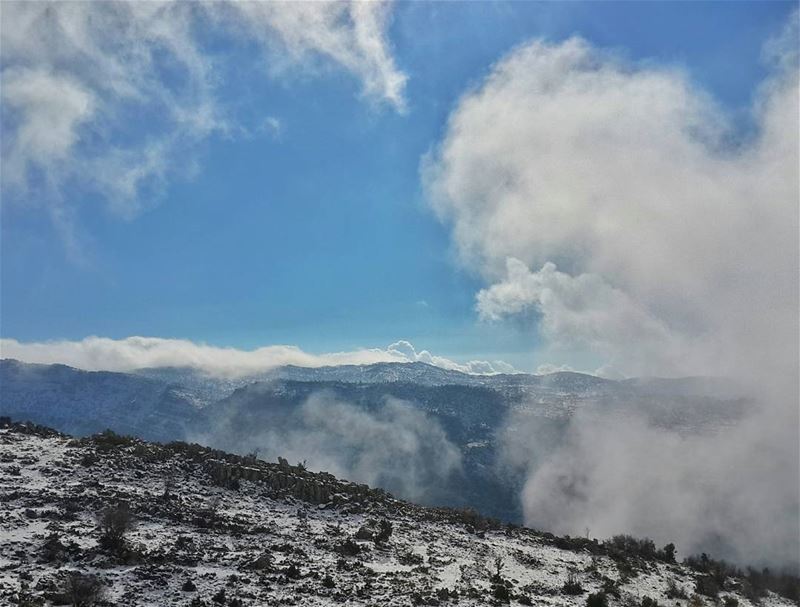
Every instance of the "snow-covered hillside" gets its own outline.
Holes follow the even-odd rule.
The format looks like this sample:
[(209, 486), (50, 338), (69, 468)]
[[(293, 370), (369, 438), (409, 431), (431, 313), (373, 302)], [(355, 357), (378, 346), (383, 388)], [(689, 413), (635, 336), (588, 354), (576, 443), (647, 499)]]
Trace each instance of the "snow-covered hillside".
[[(182, 443), (158, 445), (108, 434), (77, 440), (40, 427), (1, 421), (0, 432), (0, 604), (30, 605), (57, 604), (150, 605), (474, 605), (501, 604), (644, 606), (656, 605), (750, 607), (756, 598), (765, 607), (789, 606), (791, 601), (753, 585), (762, 578), (734, 579), (720, 572), (709, 576), (672, 561), (669, 548), (647, 554), (653, 546), (561, 538), (514, 526), (501, 526), (472, 512), (418, 507), (376, 490), (282, 462), (273, 464)], [(90, 596), (89, 602), (76, 603), (79, 594)], [(713, 569), (713, 562), (703, 561), (705, 569)]]

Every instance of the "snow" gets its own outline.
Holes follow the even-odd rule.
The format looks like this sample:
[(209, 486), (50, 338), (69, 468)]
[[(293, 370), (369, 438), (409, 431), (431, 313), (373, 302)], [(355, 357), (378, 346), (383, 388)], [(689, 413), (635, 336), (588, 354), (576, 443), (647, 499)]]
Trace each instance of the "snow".
[[(98, 454), (94, 465), (80, 465), (84, 455), (95, 450), (90, 443), (77, 444), (64, 437), (47, 437), (0, 429), (0, 605), (17, 595), (23, 581), (39, 597), (63, 583), (65, 572), (74, 571), (97, 575), (106, 585), (106, 600), (118, 605), (189, 605), (196, 596), (212, 606), (211, 598), (224, 588), (227, 601), (238, 599), (245, 605), (410, 605), (412, 595), (431, 602), (439, 589), (459, 590), (459, 599), (441, 599), (442, 604), (489, 605), (490, 577), (499, 558), (502, 578), (511, 580), (514, 597), (528, 596), (538, 605), (569, 607), (585, 604), (587, 594), (601, 589), (604, 577), (620, 581), (619, 566), (608, 557), (556, 548), (545, 537), (525, 529), (498, 529), (476, 534), (430, 510), (388, 498), (383, 502), (350, 503), (323, 509), (280, 494), (258, 481), (242, 481), (238, 492), (214, 486), (199, 464), (178, 453), (150, 459), (137, 456), (134, 447), (119, 447)], [(611, 598), (611, 606), (637, 604), (644, 595), (678, 607), (688, 607), (688, 600), (666, 599), (667, 581), (672, 578), (692, 595), (695, 574), (681, 565), (652, 562), (636, 576), (620, 582), (620, 599)], [(129, 503), (138, 523), (126, 540), (141, 553), (140, 562), (121, 564), (98, 548), (97, 513), (121, 501)], [(371, 519), (385, 518), (393, 523), (394, 531), (384, 546), (360, 540), (361, 554), (344, 557), (333, 549)], [(77, 546), (67, 559), (48, 562), (42, 556), (42, 547), (50, 533), (57, 533), (62, 543)], [(572, 572), (587, 592), (577, 596), (564, 595), (560, 589)], [(272, 568), (261, 571), (247, 567), (267, 550), (273, 556)], [(771, 593), (763, 602), (763, 607), (786, 607), (792, 603)], [(197, 516), (214, 508), (217, 524), (199, 526)], [(170, 498), (162, 498), (167, 472), (174, 472)], [(69, 499), (81, 506), (71, 518), (64, 508)], [(291, 563), (300, 568), (300, 577), (292, 580), (286, 572)], [(193, 593), (180, 590), (188, 579), (198, 587)], [(753, 607), (744, 597), (736, 596), (741, 607)], [(333, 589), (322, 583), (326, 575), (332, 579)], [(19, 466), (19, 476), (8, 472)]]

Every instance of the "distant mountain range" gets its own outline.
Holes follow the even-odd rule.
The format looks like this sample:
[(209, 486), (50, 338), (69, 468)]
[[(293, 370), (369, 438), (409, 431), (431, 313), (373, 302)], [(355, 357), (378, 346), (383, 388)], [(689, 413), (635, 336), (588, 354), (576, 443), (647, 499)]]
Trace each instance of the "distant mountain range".
[[(656, 424), (683, 432), (705, 432), (733, 422), (742, 414), (748, 404), (726, 380), (707, 378), (611, 380), (579, 373), (471, 375), (420, 363), (385, 363), (314, 368), (284, 366), (256, 375), (237, 378), (216, 378), (190, 368), (154, 368), (125, 373), (83, 371), (62, 365), (37, 365), (6, 359), (0, 361), (0, 415), (43, 424), (74, 435), (87, 435), (108, 429), (154, 441), (190, 440), (240, 453), (271, 450), (264, 442), (287, 435), (298, 436), (298, 426), (306, 423), (300, 409), (313, 395), (324, 394), (330, 401), (346, 403), (355, 410), (379, 416), (388, 399), (401, 400), (436, 423), (462, 455), (463, 468), (448, 487), (444, 482), (430, 500), (457, 506), (473, 506), (486, 513), (509, 520), (519, 520), (517, 497), (521, 480), (497, 467), (498, 435), (512, 415), (535, 418), (550, 440), (556, 440), (575, 411), (637, 410)], [(368, 479), (396, 492), (402, 486), (389, 473)], [(342, 444), (342, 462), (358, 458), (359, 444)], [(317, 427), (309, 451), (319, 451), (319, 433), (328, 431)], [(326, 443), (328, 459), (333, 447)]]

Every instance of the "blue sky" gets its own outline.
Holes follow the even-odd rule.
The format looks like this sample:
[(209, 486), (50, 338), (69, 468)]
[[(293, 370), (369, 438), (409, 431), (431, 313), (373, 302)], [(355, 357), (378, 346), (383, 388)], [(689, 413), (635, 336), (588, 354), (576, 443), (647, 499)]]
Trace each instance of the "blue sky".
[[(2, 336), (25, 342), (82, 339), (92, 334), (117, 339), (138, 335), (176, 338), (246, 349), (269, 344), (293, 344), (311, 353), (385, 346), (401, 338), (453, 360), (502, 359), (525, 371), (544, 361), (536, 354), (540, 339), (531, 323), (512, 319), (487, 322), (476, 313), (476, 294), (490, 284), (481, 269), (459, 260), (450, 222), (440, 220), (432, 210), (420, 177), (420, 160), (446, 137), (447, 122), (462, 97), (481, 85), (496, 63), (518, 46), (538, 37), (555, 44), (577, 34), (595, 48), (612, 50), (631, 64), (682, 69), (696, 88), (712, 95), (743, 132), (753, 126), (750, 111), (758, 84), (769, 74), (762, 58), (762, 45), (781, 31), (797, 4), (789, 2), (537, 3), (414, 3), (393, 4), (385, 35), (396, 69), (407, 76), (404, 112), (364, 92), (358, 74), (322, 57), (316, 70), (290, 65), (276, 73), (265, 65), (263, 48), (229, 33), (198, 32), (199, 46), (215, 67), (215, 99), (235, 128), (193, 138), (179, 149), (166, 176), (137, 193), (142, 209), (127, 216), (109, 209), (108, 193), (88, 187), (75, 176), (59, 184), (55, 193), (36, 185), (23, 189), (4, 186), (2, 210)], [(162, 116), (148, 105), (130, 115), (132, 131), (118, 134), (122, 142), (159, 129)], [(48, 211), (48, 196), (71, 213), (67, 237)], [(14, 131), (16, 116), (5, 103), (3, 125), (7, 133)], [(180, 80), (165, 61), (162, 79)], [(94, 139), (87, 135), (77, 144), (90, 151)], [(4, 57), (4, 69), (13, 67), (14, 58)]]

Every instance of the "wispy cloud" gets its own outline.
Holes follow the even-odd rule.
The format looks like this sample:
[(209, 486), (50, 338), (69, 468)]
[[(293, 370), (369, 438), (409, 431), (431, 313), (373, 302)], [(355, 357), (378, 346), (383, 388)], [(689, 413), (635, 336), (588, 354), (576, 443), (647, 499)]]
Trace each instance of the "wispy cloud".
[[(391, 5), (380, 2), (208, 2), (10, 2), (3, 2), (0, 41), (2, 48), (2, 187), (24, 203), (42, 205), (53, 215), (75, 214), (72, 198), (64, 195), (67, 188), (98, 194), (113, 214), (131, 218), (158, 198), (165, 184), (177, 175), (190, 175), (195, 168), (198, 145), (213, 135), (232, 135), (239, 131), (218, 91), (226, 66), (204, 46), (210, 30), (229, 36), (233, 43), (255, 42), (270, 70), (260, 70), (258, 60), (253, 61), (254, 76), (282, 77), (296, 71), (343, 70), (361, 82), (364, 96), (403, 111), (405, 75), (396, 67), (385, 35)], [(273, 135), (280, 134), (280, 124), (267, 116), (264, 123)]]
[(503, 362), (472, 361), (462, 364), (440, 356), (434, 356), (424, 350), (419, 352), (407, 341), (395, 342), (385, 349), (367, 348), (350, 351), (319, 354), (308, 353), (295, 346), (285, 345), (266, 346), (251, 350), (221, 347), (186, 340), (136, 336), (118, 340), (101, 337), (90, 337), (77, 341), (23, 342), (8, 338), (0, 339), (0, 356), (32, 363), (52, 364), (59, 363), (87, 370), (127, 371), (150, 367), (183, 366), (196, 368), (213, 375), (240, 376), (256, 373), (283, 365), (310, 367), (351, 364), (369, 364), (381, 362), (422, 362), (448, 369), (480, 374), (513, 371), (513, 367)]

